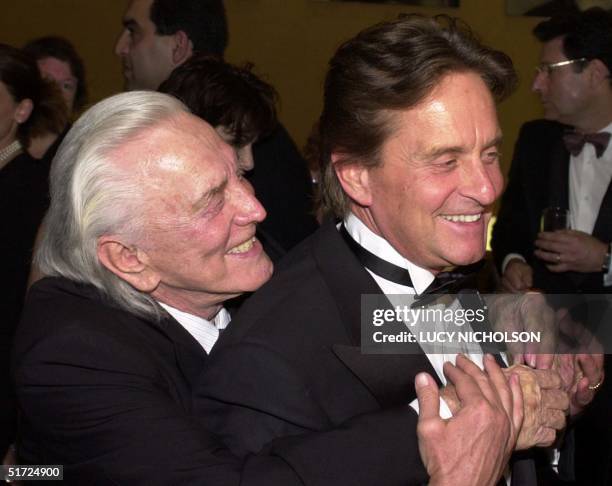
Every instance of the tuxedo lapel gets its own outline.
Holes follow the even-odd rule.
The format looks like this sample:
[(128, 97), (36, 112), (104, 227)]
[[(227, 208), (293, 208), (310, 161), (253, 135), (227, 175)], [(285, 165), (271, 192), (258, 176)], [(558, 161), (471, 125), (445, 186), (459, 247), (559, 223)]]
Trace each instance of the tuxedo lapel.
[(424, 371), (428, 372), (437, 382), (439, 387), (443, 386), (424, 353), (412, 355), (362, 354), (360, 347), (336, 344), (331, 347), (335, 355), (343, 362), (374, 396), (382, 408), (387, 408), (407, 403), (413, 398), (414, 380), (417, 373)]
[[(363, 354), (361, 347), (361, 295), (366, 294), (381, 294), (381, 290), (369, 273), (365, 270), (346, 244), (333, 224), (329, 224), (319, 232), (319, 238), (315, 239), (313, 245), (313, 254), (318, 267), (329, 288), (351, 340), (350, 344), (337, 343), (331, 347), (335, 355), (363, 384), (373, 395), (383, 408), (406, 403), (409, 396), (414, 396), (409, 390), (414, 390), (414, 377), (418, 372), (425, 371), (438, 380), (437, 375), (426, 356), (416, 343), (405, 343), (413, 349), (406, 349), (406, 354)], [(387, 302), (390, 309), (391, 304)]]

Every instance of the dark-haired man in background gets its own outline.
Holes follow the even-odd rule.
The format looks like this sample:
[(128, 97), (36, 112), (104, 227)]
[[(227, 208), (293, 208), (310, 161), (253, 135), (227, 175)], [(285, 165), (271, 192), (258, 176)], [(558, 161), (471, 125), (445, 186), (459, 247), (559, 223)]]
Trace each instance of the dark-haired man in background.
[[(508, 182), (493, 235), (493, 251), (506, 291), (522, 292), (534, 287), (552, 293), (610, 293), (612, 289), (610, 246), (612, 239), (612, 149), (608, 144), (612, 130), (612, 13), (594, 7), (583, 12), (557, 16), (538, 24), (533, 33), (542, 43), (540, 62), (532, 88), (541, 97), (545, 119), (528, 122), (522, 128), (516, 145)], [(610, 460), (612, 456), (612, 397), (609, 384), (604, 383), (593, 404), (576, 429), (576, 454), (580, 484), (607, 484), (610, 479)], [(548, 207), (558, 207), (569, 210), (571, 230), (540, 232), (540, 220), (543, 210)], [(609, 356), (606, 361), (606, 371), (611, 372)]]
[[(162, 82), (168, 78), (173, 69), (188, 60), (194, 52), (207, 53), (222, 57), (228, 43), (228, 31), (225, 9), (222, 0), (130, 0), (123, 18), (124, 28), (116, 44), (115, 51), (122, 61), (126, 90), (145, 89), (156, 90)], [(245, 175), (255, 188), (256, 195), (267, 210), (268, 216), (260, 226), (286, 250), (292, 247), (316, 229), (317, 224), (313, 215), (312, 190), (309, 173), (305, 162), (285, 128), (279, 124), (273, 132), (252, 147), (256, 167)]]

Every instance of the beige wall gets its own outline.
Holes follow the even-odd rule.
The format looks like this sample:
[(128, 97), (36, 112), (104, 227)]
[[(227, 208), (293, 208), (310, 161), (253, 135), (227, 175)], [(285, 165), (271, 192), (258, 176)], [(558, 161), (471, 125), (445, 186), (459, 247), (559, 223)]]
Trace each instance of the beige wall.
[[(367, 26), (379, 21), (393, 18), (401, 12), (446, 13), (458, 16), (470, 23), (485, 42), (507, 52), (514, 60), (521, 77), (521, 84), (517, 93), (500, 107), (500, 117), (506, 140), (504, 147), (504, 168), (508, 167), (515, 138), (522, 122), (540, 116), (540, 106), (529, 88), (538, 53), (538, 46), (529, 33), (539, 18), (511, 17), (505, 15), (505, 0), (462, 0), (459, 9), (437, 9), (395, 5), (376, 5), (365, 3), (328, 2), (313, 0), (226, 0), (231, 36), (227, 59), (234, 62), (251, 61), (256, 64), (256, 71), (276, 86), (281, 96), (281, 118), (300, 145), (304, 142), (321, 106), (321, 89), (326, 63), (340, 42)], [(10, 5), (0, 17), (0, 41), (20, 45), (34, 37), (51, 33), (65, 36), (75, 44), (86, 62), (91, 102), (121, 90), (122, 84), (119, 64), (112, 51), (120, 26), (120, 17), (128, 0), (4, 0)]]

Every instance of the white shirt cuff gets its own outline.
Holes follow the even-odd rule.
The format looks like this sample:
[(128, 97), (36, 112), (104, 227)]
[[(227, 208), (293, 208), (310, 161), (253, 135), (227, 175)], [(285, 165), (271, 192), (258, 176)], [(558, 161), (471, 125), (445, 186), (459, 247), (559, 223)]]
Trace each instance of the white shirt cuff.
[(503, 260), (501, 267), (501, 269), (502, 275), (505, 271), (506, 267), (510, 261), (510, 260), (514, 259), (518, 259), (526, 263), (526, 259), (521, 255), (517, 253), (509, 253)]
[[(442, 419), (447, 419), (452, 417), (452, 414), (448, 406), (442, 397), (440, 397), (440, 405), (439, 414)], [(419, 408), (418, 399), (414, 399), (409, 405), (415, 410), (418, 415), (419, 413)]]

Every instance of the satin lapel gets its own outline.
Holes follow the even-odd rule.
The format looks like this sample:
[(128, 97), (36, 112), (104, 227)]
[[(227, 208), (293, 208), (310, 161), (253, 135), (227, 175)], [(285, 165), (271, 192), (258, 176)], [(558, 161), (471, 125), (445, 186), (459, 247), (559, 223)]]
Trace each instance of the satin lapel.
[(190, 387), (203, 370), (207, 357), (205, 350), (200, 345), (175, 319), (168, 315), (166, 315), (159, 324), (159, 328), (172, 342), (174, 346), (176, 361), (185, 379)]
[(352, 372), (374, 396), (383, 409), (408, 403), (415, 398), (414, 385), (414, 380), (417, 373), (426, 371), (438, 382), (438, 386), (443, 386), (424, 353), (410, 355), (362, 354), (360, 347), (337, 344), (331, 346), (334, 353)]
[(414, 377), (418, 372), (425, 371), (438, 380), (436, 373), (427, 358), (416, 344), (411, 344), (410, 354), (396, 355), (384, 355), (362, 354), (360, 346), (361, 326), (361, 294), (380, 294), (381, 290), (371, 276), (361, 265), (342, 239), (333, 224), (328, 224), (319, 231), (319, 237), (313, 241), (313, 254), (318, 267), (331, 293), (351, 340), (351, 345), (336, 343), (331, 347), (334, 353), (370, 391), (384, 408), (408, 402), (414, 388)]

